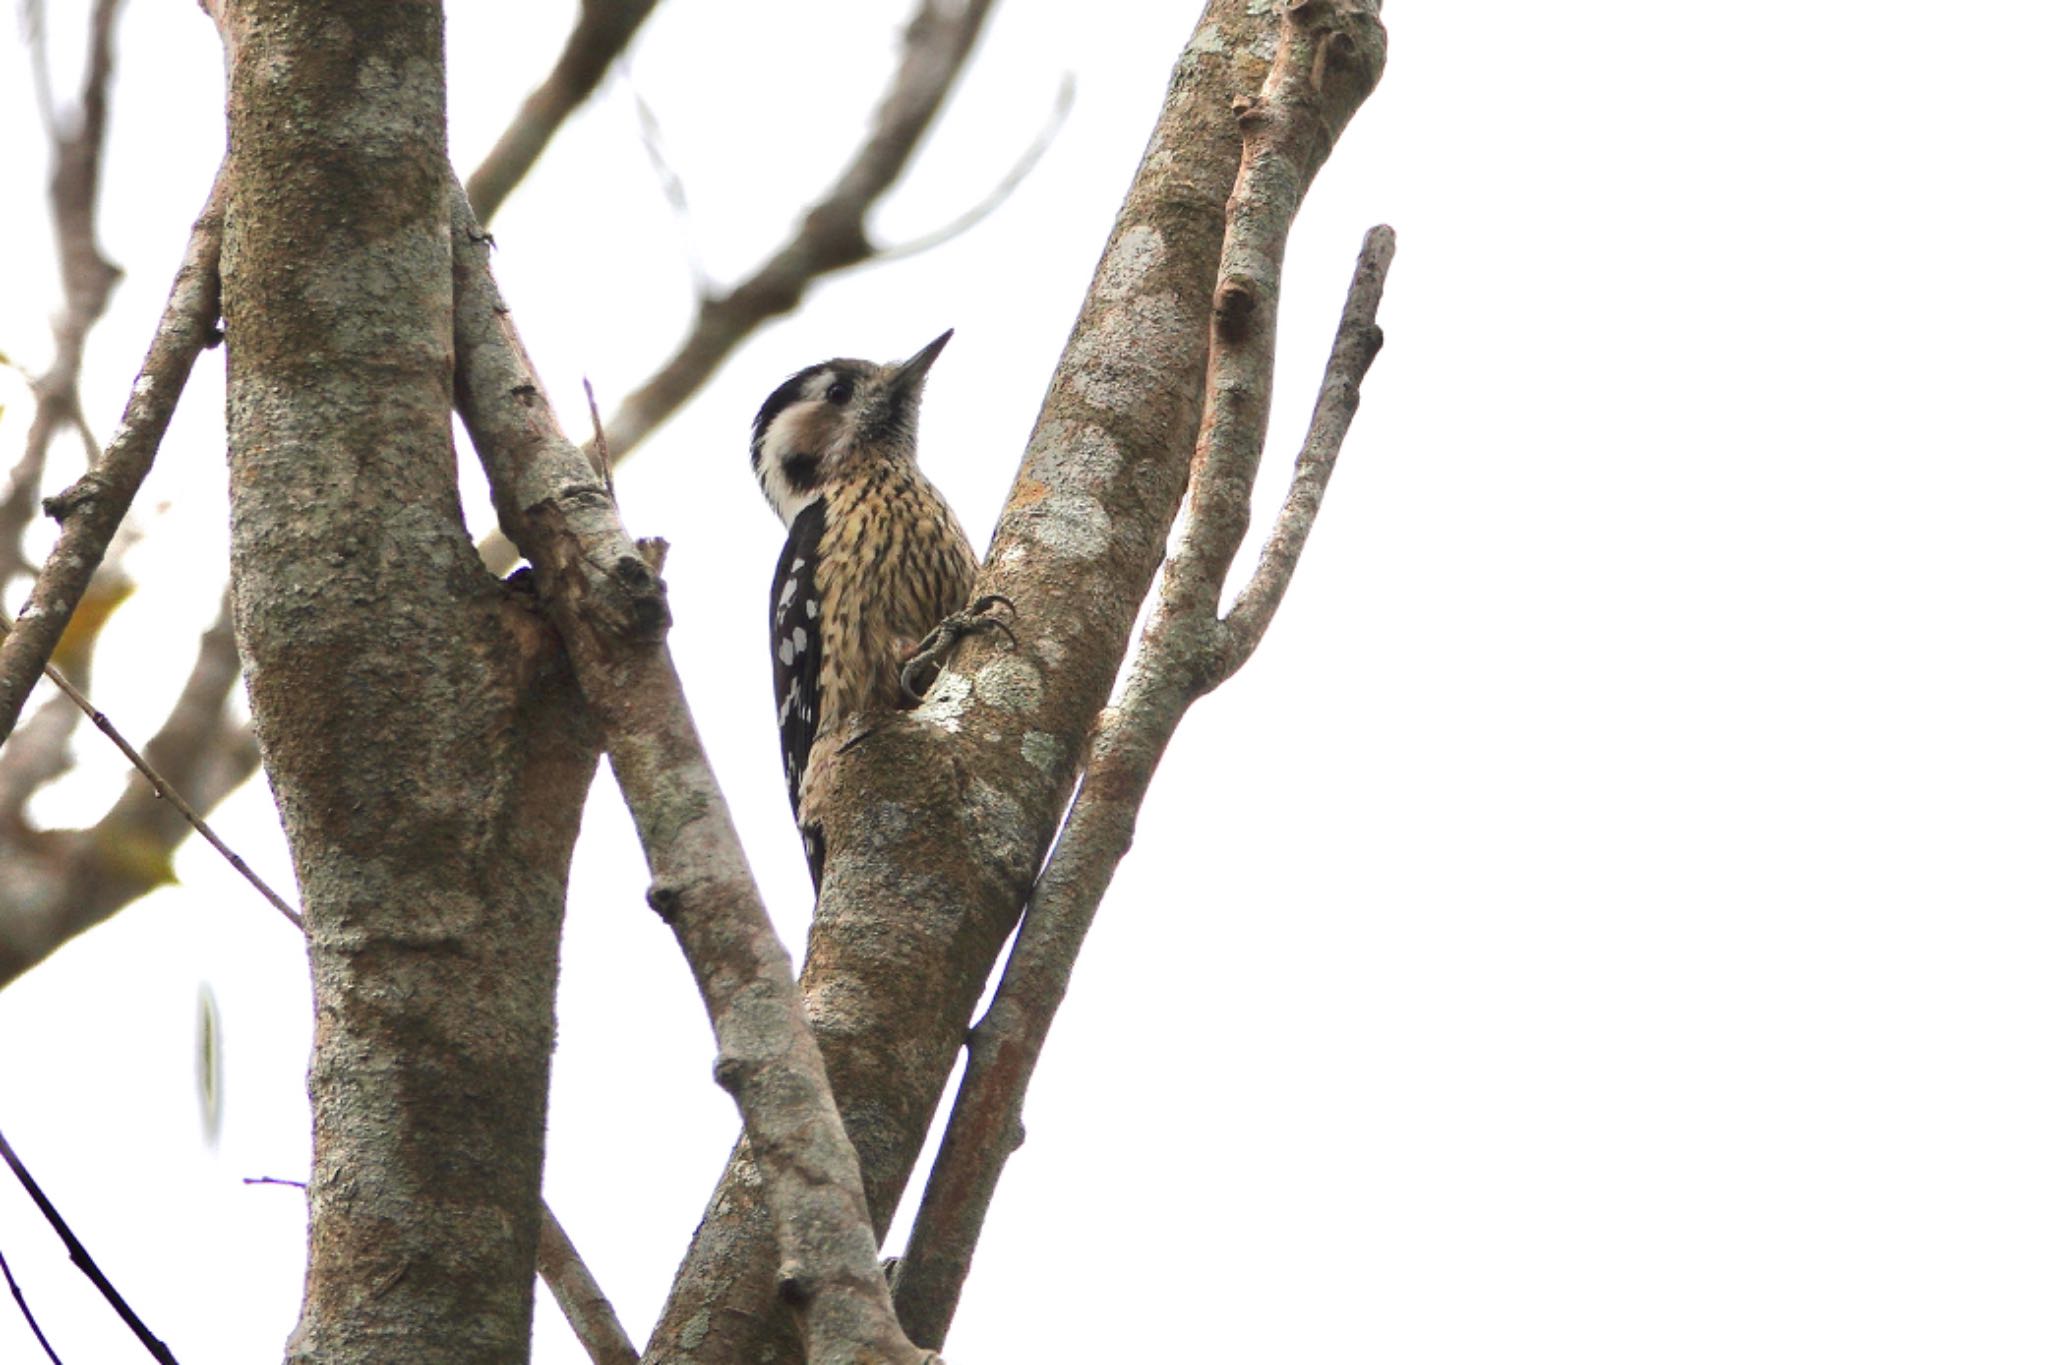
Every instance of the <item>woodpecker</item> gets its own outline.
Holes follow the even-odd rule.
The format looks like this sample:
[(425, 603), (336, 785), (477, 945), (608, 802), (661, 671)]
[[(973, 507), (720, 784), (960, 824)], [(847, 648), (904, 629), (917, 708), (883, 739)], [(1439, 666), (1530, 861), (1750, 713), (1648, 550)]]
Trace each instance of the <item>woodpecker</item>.
[(770, 613), (773, 682), (785, 778), (815, 888), (823, 878), (823, 829), (806, 811), (807, 777), (819, 757), (845, 749), (887, 713), (915, 705), (960, 636), (991, 627), (1009, 630), (989, 609), (1009, 602), (998, 595), (968, 603), (979, 562), (955, 514), (916, 464), (917, 417), (926, 374), (952, 335), (950, 329), (908, 359), (891, 365), (844, 358), (816, 363), (790, 376), (770, 394), (753, 421), (752, 466), (766, 498), (788, 532), (771, 584)]

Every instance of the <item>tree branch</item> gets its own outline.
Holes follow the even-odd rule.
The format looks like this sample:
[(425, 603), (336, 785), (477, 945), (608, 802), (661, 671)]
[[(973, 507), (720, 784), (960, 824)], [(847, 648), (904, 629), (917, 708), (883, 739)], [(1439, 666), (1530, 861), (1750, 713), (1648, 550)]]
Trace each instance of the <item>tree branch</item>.
[[(1270, 61), (1272, 16), (1239, 0), (1209, 0), (1178, 60), (1161, 112), (1050, 387), (975, 593), (1000, 592), (1017, 604), (1016, 647), (967, 641), (918, 708), (882, 726), (840, 757), (812, 799), (824, 817), (828, 860), (801, 983), (861, 1164), (877, 1229), (892, 1220), (989, 973), (1008, 938), (1070, 796), (1089, 727), (1104, 704), (1180, 500), (1199, 422), (1209, 312), (1228, 196), (1242, 148), (1229, 112), (1232, 95), (1258, 89)], [(795, 1358), (789, 1317), (754, 1292), (772, 1258), (771, 1231), (742, 1152), (729, 1164), (648, 1345), (648, 1365), (742, 1365)]]
[(548, 76), (531, 94), (468, 181), (468, 195), (478, 221), (488, 224), (517, 184), (525, 177), (567, 118), (590, 97), (615, 60), (620, 57), (659, 0), (582, 0), (578, 19)]
[[(1121, 697), (1102, 714), (1075, 806), (1037, 883), (992, 1005), (970, 1036), (968, 1067), (895, 1282), (899, 1314), (916, 1341), (943, 1344), (1002, 1168), (1022, 1139), (1022, 1100), (1084, 938), (1117, 865), (1130, 846), (1138, 811), (1165, 748), (1190, 705), (1226, 675), (1226, 634), (1214, 616), (1222, 582), (1244, 532), (1270, 404), (1275, 310), (1284, 245), (1301, 197), (1343, 126), (1377, 80), (1385, 56), (1374, 4), (1298, 3), (1286, 10), (1279, 51), (1261, 96), (1237, 103), (1245, 146), (1220, 259), (1211, 330), (1206, 412), (1195, 460), (1182, 545), (1166, 566), (1162, 591)], [(1296, 556), (1356, 402), (1356, 386), (1379, 347), (1375, 316), (1393, 235), (1384, 227), (1371, 233), (1358, 263), (1297, 480), (1307, 512), (1281, 523)], [(1282, 544), (1268, 547), (1269, 557), (1293, 563)], [(1276, 568), (1272, 601), (1284, 586), (1284, 571)]]
[(1223, 619), (1224, 635), (1218, 682), (1236, 672), (1260, 643), (1285, 593), (1319, 511), (1348, 428), (1359, 402), (1359, 386), (1385, 339), (1377, 323), (1377, 310), (1395, 249), (1394, 229), (1383, 225), (1369, 232), (1358, 262), (1305, 443), (1296, 460), (1286, 500), (1263, 547), (1256, 568)]
[[(70, 940), (171, 879), (171, 855), (190, 831), (198, 830), (276, 907), (295, 923), (298, 916), (219, 839), (201, 816), (256, 770), (259, 754), (249, 729), (230, 720), (226, 706), (239, 675), (231, 622), (225, 604), (221, 615), (201, 639), (198, 655), (176, 705), (139, 756), (105, 724), (101, 726), (137, 767), (137, 775), (98, 823), (85, 830), (34, 831), (17, 814), (0, 837), (13, 872), (0, 899), (0, 988), (13, 981)], [(0, 758), (11, 758), (18, 746), (35, 738), (57, 710), (103, 719), (75, 688), (59, 682), (70, 699), (54, 701), (19, 730)], [(21, 774), (1, 762), (10, 801)]]
[(780, 1293), (802, 1316), (814, 1357), (913, 1362), (929, 1361), (899, 1330), (880, 1270), (853, 1149), (846, 1136), (781, 943), (777, 941), (691, 718), (665, 640), (669, 617), (661, 579), (625, 534), (618, 513), (582, 452), (561, 433), (490, 274), (483, 233), (451, 186), (456, 275), (456, 403), (487, 469), (500, 519), (534, 567), (543, 606), (566, 646), (582, 692), (599, 718), (615, 775), (636, 823), (653, 878), (649, 901), (677, 935), (704, 998), (720, 1050), (714, 1075), (739, 1106), (781, 1237)]
[(20, 537), (35, 515), (35, 501), (51, 441), (66, 423), (85, 431), (78, 409), (78, 386), (87, 336), (103, 314), (121, 272), (98, 248), (96, 220), (113, 64), (113, 36), (120, 0), (94, 0), (86, 65), (76, 111), (60, 122), (50, 105), (45, 31), (39, 6), (26, 14), (32, 66), (51, 144), (49, 200), (65, 303), (53, 323), (55, 350), (49, 369), (31, 382), (37, 399), (23, 454), (13, 472), (6, 497), (0, 500), (0, 584), (30, 567), (21, 552)]
[(0, 1276), (5, 1278), (8, 1288), (29, 1328), (53, 1365), (63, 1365), (38, 1323), (23, 1291), (13, 1275), (4, 1255), (0, 1253)]
[(595, 1365), (638, 1365), (639, 1356), (609, 1302), (552, 1211), (543, 1203), (537, 1267), (577, 1338)]
[(214, 338), (220, 295), (218, 271), (223, 180), (219, 179), (194, 229), (156, 333), (131, 392), (122, 421), (99, 462), (69, 488), (44, 502), (45, 509), (62, 523), (60, 535), (13, 630), (0, 645), (0, 743), (12, 732), (34, 681), (50, 657), (151, 464), (198, 353)]
[(39, 1210), (64, 1243), (72, 1260), (113, 1308), (154, 1359), (165, 1365), (177, 1365), (166, 1344), (152, 1334), (108, 1279), (32, 1177), (4, 1137), (0, 1134), (0, 1156), (11, 1169)]

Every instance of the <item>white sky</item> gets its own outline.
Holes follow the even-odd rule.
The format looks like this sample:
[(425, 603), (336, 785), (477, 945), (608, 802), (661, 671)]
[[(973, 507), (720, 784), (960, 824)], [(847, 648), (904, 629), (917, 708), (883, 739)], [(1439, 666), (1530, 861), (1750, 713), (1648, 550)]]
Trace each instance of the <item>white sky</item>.
[[(1291, 460), (1358, 240), (1378, 220), (1402, 233), (1383, 316), (1389, 339), (1296, 586), (1255, 662), (1194, 714), (1172, 750), (1054, 1035), (947, 1354), (965, 1365), (1071, 1360), (2038, 1361), (2048, 1354), (2048, 1103), (2044, 1098), (2048, 765), (2044, 423), (2043, 15), (2020, 5), (1799, 1), (1753, 7), (1475, 3), (1393, 5), (1389, 74), (1320, 180), (1292, 245), (1271, 466)], [(621, 474), (634, 531), (667, 536), (685, 682), (780, 925), (800, 943), (807, 885), (779, 781), (760, 617), (779, 532), (746, 471), (746, 420), (781, 375), (833, 353), (896, 357), (957, 326), (926, 399), (925, 461), (979, 539), (989, 530), (1195, 5), (1007, 3), (931, 147), (879, 217), (882, 238), (913, 237), (975, 202), (1037, 129), (1065, 69), (1080, 81), (1075, 115), (1043, 166), (995, 219), (937, 253), (828, 284), (797, 320), (764, 331)], [(295, 1316), (304, 1254), (301, 1198), (241, 1177), (305, 1173), (308, 987), (297, 940), (201, 846), (179, 858), (181, 879), (0, 993), (0, 1125), (146, 1320), (187, 1362), (274, 1360)], [(659, 113), (695, 214), (678, 224), (648, 171), (621, 82), (574, 122), (496, 224), (500, 278), (572, 427), (582, 375), (616, 402), (681, 336), (693, 250), (720, 282), (745, 273), (852, 146), (890, 62), (900, 3), (797, 0), (766, 38), (754, 7), (669, 4), (634, 51), (634, 83)], [(735, 1129), (684, 963), (641, 900), (642, 866), (614, 794), (599, 781), (572, 889), (547, 1181), (548, 1197), (643, 1340)], [(191, 4), (135, 3), (123, 24), (104, 229), (128, 279), (93, 344), (88, 408), (110, 430), (221, 146), (216, 40)], [(137, 737), (162, 716), (225, 571), (219, 361), (204, 360), (145, 497), (144, 594), (109, 631), (95, 697)], [(450, 14), (453, 146), (469, 168), (552, 57), (573, 6), (461, 0)], [(0, 350), (39, 365), (54, 291), (25, 64), (0, 53)], [(0, 1245), (67, 1362), (142, 1359), (10, 1181), (0, 1180)], [(221, 1146), (204, 1147), (190, 1074), (200, 983), (220, 996), (229, 1069)], [(227, 803), (218, 824), (262, 871), (287, 882), (288, 864), (260, 784)], [(84, 775), (45, 804), (51, 821), (96, 813), (116, 771), (86, 734)], [(535, 1357), (583, 1359), (544, 1297)], [(0, 1303), (0, 1362), (38, 1358), (12, 1306)], [(26, 404), (9, 377), (0, 458), (15, 458)], [(83, 5), (60, 5), (62, 72)]]

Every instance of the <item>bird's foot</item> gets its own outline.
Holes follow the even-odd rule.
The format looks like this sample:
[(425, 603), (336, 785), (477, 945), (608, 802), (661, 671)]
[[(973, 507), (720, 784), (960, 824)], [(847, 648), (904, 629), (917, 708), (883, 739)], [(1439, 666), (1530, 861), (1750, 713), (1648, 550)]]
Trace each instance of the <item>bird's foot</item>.
[(1008, 621), (993, 610), (1000, 605), (1014, 618), (1017, 609), (1010, 599), (1000, 594), (988, 594), (977, 599), (966, 608), (945, 618), (924, 639), (903, 665), (900, 675), (901, 685), (910, 697), (921, 699), (959, 642), (966, 637), (992, 630), (1000, 631), (1014, 648), (1017, 641)]

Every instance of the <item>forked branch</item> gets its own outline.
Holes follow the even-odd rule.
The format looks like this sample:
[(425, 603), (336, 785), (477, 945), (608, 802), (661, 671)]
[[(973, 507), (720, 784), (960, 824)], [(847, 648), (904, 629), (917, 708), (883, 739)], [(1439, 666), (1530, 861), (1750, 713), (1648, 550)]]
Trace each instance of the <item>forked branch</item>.
[(738, 1104), (780, 1233), (780, 1293), (799, 1313), (814, 1356), (921, 1365), (933, 1357), (911, 1345), (898, 1326), (883, 1280), (854, 1150), (845, 1133), (784, 949), (774, 932), (688, 710), (664, 636), (669, 621), (664, 586), (622, 527), (617, 509), (581, 451), (561, 431), (491, 277), (483, 234), (451, 179), (456, 290), (457, 406), (485, 465), (500, 518), (534, 567), (542, 605), (565, 643), (580, 688), (600, 720), (611, 765), (636, 824), (653, 879), (648, 900), (676, 933), (704, 998), (720, 1048), (714, 1076)]
[(1023, 1096), (1094, 914), (1133, 836), (1137, 813), (1168, 742), (1192, 703), (1242, 663), (1264, 630), (1305, 540), (1356, 404), (1358, 385), (1381, 345), (1376, 315), (1394, 239), (1390, 228), (1374, 228), (1361, 253), (1287, 506), (1262, 555), (1260, 573), (1227, 622), (1216, 616), (1223, 580), (1244, 534), (1271, 401), (1273, 325), (1282, 253), (1300, 198), (1345, 123), (1377, 80), (1385, 56), (1376, 3), (1335, 5), (1309, 0), (1287, 10), (1280, 49), (1262, 95), (1238, 106), (1245, 152), (1230, 203), (1214, 305), (1205, 415), (1194, 461), (1184, 538), (1165, 567), (1163, 586), (1124, 690), (1102, 714), (1074, 806), (1033, 892), (995, 998), (969, 1038), (969, 1064), (895, 1282), (899, 1314), (916, 1341), (943, 1344), (1002, 1168), (1021, 1140)]

